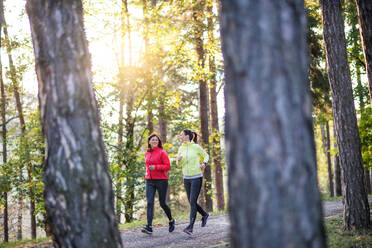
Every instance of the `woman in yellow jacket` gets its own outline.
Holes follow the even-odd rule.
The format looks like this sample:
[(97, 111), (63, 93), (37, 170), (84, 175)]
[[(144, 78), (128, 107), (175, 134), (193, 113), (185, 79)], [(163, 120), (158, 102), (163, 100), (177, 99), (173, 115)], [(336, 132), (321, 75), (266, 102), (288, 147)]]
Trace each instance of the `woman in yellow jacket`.
[(201, 226), (203, 227), (206, 225), (209, 214), (203, 210), (201, 206), (197, 202), (198, 197), (202, 186), (203, 173), (202, 171), (206, 166), (209, 158), (208, 154), (204, 151), (202, 147), (197, 144), (197, 135), (196, 133), (186, 129), (180, 133), (180, 139), (182, 144), (178, 151), (177, 157), (178, 163), (182, 165), (184, 180), (184, 186), (186, 191), (190, 206), (190, 223), (183, 231), (189, 235), (192, 235), (197, 212), (199, 212), (202, 216), (202, 221)]

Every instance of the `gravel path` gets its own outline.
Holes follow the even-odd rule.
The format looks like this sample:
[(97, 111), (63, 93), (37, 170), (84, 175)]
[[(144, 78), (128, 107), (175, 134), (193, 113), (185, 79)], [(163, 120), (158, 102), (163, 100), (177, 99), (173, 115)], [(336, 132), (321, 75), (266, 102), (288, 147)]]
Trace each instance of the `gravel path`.
[[(181, 231), (189, 224), (184, 221), (176, 221), (176, 230), (172, 233), (168, 233), (168, 227), (156, 226), (153, 229), (154, 231), (152, 235), (148, 235), (140, 232), (139, 227), (135, 230), (123, 230), (121, 234), (124, 247), (128, 248), (151, 247), (199, 247), (228, 247), (229, 239), (229, 220), (227, 215), (214, 215), (209, 218), (207, 226), (202, 228), (200, 226), (200, 220), (197, 220), (194, 227), (194, 234), (190, 236)], [(325, 218), (336, 214), (342, 213), (343, 208), (341, 200), (337, 200), (333, 201), (327, 201), (323, 202), (323, 211)], [(372, 202), (372, 196), (368, 199)]]
[(180, 223), (176, 221), (176, 227), (173, 233), (168, 233), (168, 227), (153, 227), (153, 234), (149, 235), (140, 232), (139, 228), (133, 231), (126, 231), (122, 232), (123, 247), (129, 248), (130, 247), (196, 247), (207, 247), (213, 245), (223, 244), (229, 242), (229, 224), (227, 215), (216, 215), (210, 217), (208, 220), (207, 226), (202, 228), (200, 225), (202, 221), (198, 220), (196, 221), (194, 227), (193, 235), (190, 236), (181, 231), (189, 224), (184, 221)]

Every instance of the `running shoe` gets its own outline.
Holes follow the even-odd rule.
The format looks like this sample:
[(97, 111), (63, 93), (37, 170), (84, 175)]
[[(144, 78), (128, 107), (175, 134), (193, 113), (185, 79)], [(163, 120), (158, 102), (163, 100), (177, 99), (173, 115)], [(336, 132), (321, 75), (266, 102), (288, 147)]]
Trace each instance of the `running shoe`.
[(152, 234), (153, 232), (152, 227), (149, 226), (149, 225), (145, 225), (147, 226), (141, 228), (141, 231), (144, 233), (148, 234)]
[(193, 230), (191, 228), (187, 227), (182, 231), (191, 236), (193, 234)]
[(175, 228), (175, 219), (171, 219), (173, 220), (169, 222), (169, 232), (173, 232)]
[(203, 216), (202, 215), (201, 223), (201, 227), (205, 227), (207, 223), (207, 221), (210, 215), (207, 213), (207, 215)]

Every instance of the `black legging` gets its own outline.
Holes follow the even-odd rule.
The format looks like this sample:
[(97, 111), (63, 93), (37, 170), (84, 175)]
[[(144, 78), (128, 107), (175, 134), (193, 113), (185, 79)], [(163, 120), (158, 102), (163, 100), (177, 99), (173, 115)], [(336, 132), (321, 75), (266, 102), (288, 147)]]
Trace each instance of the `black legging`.
[(196, 215), (198, 211), (202, 216), (206, 216), (207, 214), (203, 209), (197, 202), (198, 197), (202, 186), (202, 177), (198, 178), (192, 179), (184, 179), (184, 185), (190, 205), (190, 226), (192, 229), (196, 218)]
[(168, 181), (167, 179), (164, 179), (160, 180), (146, 180), (146, 188), (147, 210), (147, 223), (150, 227), (152, 224), (154, 208), (154, 201), (156, 190), (158, 191), (160, 205), (166, 214), (169, 220), (172, 220), (171, 210), (170, 209), (166, 203), (166, 194), (168, 185)]

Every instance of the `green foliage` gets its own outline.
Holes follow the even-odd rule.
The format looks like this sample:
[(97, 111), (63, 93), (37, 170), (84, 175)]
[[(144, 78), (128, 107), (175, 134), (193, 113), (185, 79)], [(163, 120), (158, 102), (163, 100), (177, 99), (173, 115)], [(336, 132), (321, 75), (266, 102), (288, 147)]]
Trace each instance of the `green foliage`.
[(318, 3), (307, 1), (306, 9), (308, 25), (307, 41), (310, 58), (309, 76), (312, 96), (313, 100), (313, 105), (317, 112), (330, 113), (331, 104), (330, 95), (330, 89), (328, 81), (328, 77), (325, 68), (325, 55), (323, 43), (322, 39), (321, 26), (321, 17), (319, 11), (320, 7)]
[(370, 106), (369, 106), (362, 111), (360, 120), (359, 121), (359, 133), (361, 141), (361, 149), (363, 160), (363, 164), (364, 168), (367, 168), (372, 169), (372, 114), (371, 116), (372, 110)]
[[(17, 137), (11, 132), (8, 134), (12, 136), (14, 149), (12, 151), (11, 155), (6, 164), (2, 164), (1, 169), (0, 186), (3, 190), (11, 193), (18, 197), (26, 198), (34, 200), (36, 209), (35, 214), (45, 214), (43, 197), (44, 185), (42, 179), (42, 173), (44, 165), (44, 156), (43, 152), (44, 148), (44, 142), (41, 130), (40, 118), (38, 111), (32, 112), (25, 115), (26, 123), (26, 131), (24, 135), (18, 133)], [(39, 218), (37, 225), (43, 226), (44, 220)], [(26, 175), (26, 170), (30, 170), (30, 179)], [(34, 195), (31, 199), (30, 190), (34, 191)]]

